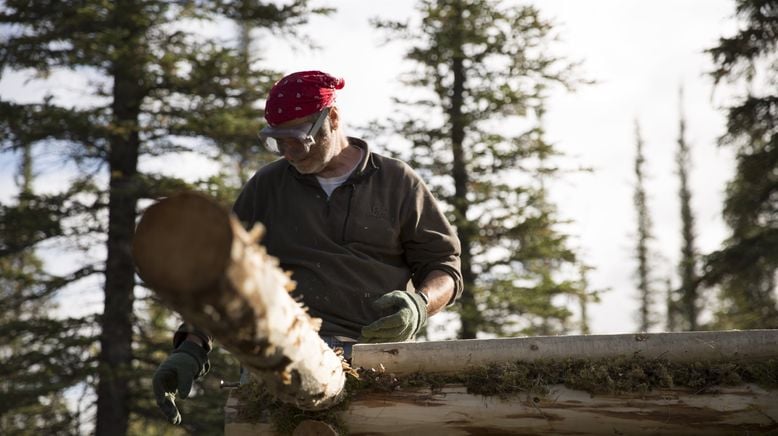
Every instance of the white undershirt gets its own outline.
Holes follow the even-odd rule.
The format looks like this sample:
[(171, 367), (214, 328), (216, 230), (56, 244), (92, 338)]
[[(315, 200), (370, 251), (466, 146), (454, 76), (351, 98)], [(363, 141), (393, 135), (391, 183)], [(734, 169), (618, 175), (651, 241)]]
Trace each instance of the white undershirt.
[(360, 156), (355, 165), (348, 172), (343, 175), (330, 178), (328, 178), (317, 176), (316, 177), (327, 196), (329, 198), (334, 190), (345, 182), (359, 165), (361, 162), (364, 155), (364, 151), (359, 148)]

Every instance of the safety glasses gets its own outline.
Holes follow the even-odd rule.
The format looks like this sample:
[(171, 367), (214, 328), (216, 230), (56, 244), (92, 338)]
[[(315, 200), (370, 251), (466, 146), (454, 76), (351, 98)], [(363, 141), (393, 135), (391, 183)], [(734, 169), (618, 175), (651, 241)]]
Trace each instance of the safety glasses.
[(259, 137), (261, 142), (269, 151), (278, 155), (283, 156), (286, 149), (290, 147), (301, 150), (304, 149), (306, 155), (309, 152), (311, 147), (315, 144), (315, 137), (322, 126), (330, 111), (329, 106), (319, 113), (319, 115), (314, 123), (307, 123), (291, 127), (278, 127), (268, 126), (262, 129), (259, 133)]

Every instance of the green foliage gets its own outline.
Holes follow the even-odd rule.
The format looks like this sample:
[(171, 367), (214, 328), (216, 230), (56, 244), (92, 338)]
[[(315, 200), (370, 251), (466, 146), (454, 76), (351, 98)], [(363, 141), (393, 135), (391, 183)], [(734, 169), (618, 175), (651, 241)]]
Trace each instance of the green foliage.
[(775, 0), (738, 0), (736, 4), (741, 26), (733, 36), (720, 39), (717, 46), (709, 50), (716, 67), (712, 74), (716, 81), (727, 80), (744, 88), (745, 93), (736, 104), (728, 109), (727, 133), (720, 142), (735, 149), (737, 162), (735, 177), (728, 184), (723, 214), (732, 233), (722, 248), (706, 256), (703, 274), (705, 283), (720, 285), (722, 304), (716, 316), (716, 328), (778, 328), (778, 315), (776, 278), (778, 273), (778, 155), (778, 95), (775, 91), (775, 84), (778, 79), (778, 22), (775, 18), (778, 4)]
[[(90, 348), (77, 366), (69, 354), (47, 342), (47, 352), (58, 353), (97, 394), (97, 434), (122, 434), (129, 431), (146, 434), (166, 434), (160, 414), (152, 413), (151, 390), (144, 386), (157, 358), (148, 363), (143, 356), (159, 352), (160, 342), (142, 343), (147, 339), (170, 335), (170, 329), (133, 337), (133, 328), (139, 328), (150, 305), (135, 307), (136, 287), (130, 248), (141, 199), (155, 199), (183, 189), (203, 189), (227, 202), (250, 171), (267, 158), (257, 145), (256, 134), (263, 111), (257, 104), (280, 74), (260, 68), (251, 54), (249, 38), (239, 44), (229, 39), (230, 25), (239, 24), (245, 36), (258, 27), (282, 36), (298, 38), (297, 29), (312, 14), (328, 14), (329, 8), (310, 8), (308, 0), (294, 0), (281, 5), (271, 2), (214, 0), (197, 2), (73, 0), (32, 2), (12, 0), (0, 4), (0, 72), (25, 71), (42, 80), (63, 72), (79, 74), (90, 79), (78, 103), (51, 96), (34, 103), (0, 100), (0, 153), (12, 153), (27, 146), (61, 161), (69, 174), (63, 177), (57, 192), (27, 198), (25, 210), (3, 205), (0, 211), (0, 256), (15, 255), (55, 241), (64, 256), (84, 261), (63, 278), (42, 273), (27, 279), (26, 288), (39, 294), (53, 295), (66, 285), (96, 272), (104, 274), (104, 312), (98, 319), (100, 348)], [(171, 176), (169, 170), (179, 166), (175, 159), (181, 152), (200, 153), (223, 164), (223, 173), (205, 180), (190, 182)], [(205, 401), (188, 431), (212, 433), (220, 426), (222, 410)], [(95, 335), (74, 327), (62, 332), (76, 331), (94, 346)], [(205, 36), (198, 29), (209, 26), (222, 28), (211, 37)], [(224, 398), (210, 386), (203, 395), (218, 401)], [(146, 170), (161, 159), (170, 159), (161, 171)], [(91, 265), (81, 248), (101, 258), (97, 265)], [(89, 375), (77, 372), (85, 366), (91, 368)], [(150, 322), (144, 329), (163, 328)], [(87, 343), (76, 344), (74, 354)], [(61, 387), (56, 377), (52, 386)]]
[(48, 434), (78, 434), (78, 419), (67, 406), (63, 392), (80, 382), (94, 367), (89, 350), (95, 339), (87, 332), (95, 321), (88, 319), (54, 319), (50, 313), (53, 308), (52, 292), (67, 283), (72, 283), (90, 274), (87, 268), (74, 277), (53, 277), (44, 272), (43, 263), (30, 248), (38, 240), (62, 233), (59, 224), (60, 208), (46, 198), (37, 197), (32, 190), (33, 175), (31, 153), (28, 145), (24, 150), (20, 174), (21, 193), (16, 204), (0, 205), (0, 280), (0, 357), (3, 363), (0, 367), (0, 433), (25, 435)]
[(24, 207), (5, 205), (0, 205), (0, 231), (3, 236), (0, 246), (0, 256), (7, 256), (22, 253), (40, 242), (64, 234), (60, 220), (63, 215), (62, 210), (62, 203), (56, 198), (49, 198), (37, 196), (26, 195)]
[(41, 395), (39, 401), (33, 404), (26, 403), (13, 408), (11, 412), (0, 415), (0, 430), (4, 435), (25, 436), (35, 436), (43, 434), (70, 435), (78, 435), (77, 416), (70, 411), (62, 395), (57, 394)]
[(567, 238), (557, 230), (559, 222), (554, 208), (547, 200), (544, 183), (559, 172), (549, 161), (559, 154), (544, 138), (541, 122), (545, 88), (555, 84), (570, 86), (575, 82), (573, 66), (548, 54), (552, 25), (541, 19), (535, 7), (510, 5), (504, 2), (481, 0), (419, 1), (420, 24), (376, 21), (376, 26), (394, 36), (409, 40), (412, 45), (405, 56), (416, 68), (403, 78), (416, 98), (395, 100), (403, 110), (393, 121), (392, 131), (412, 146), (404, 157), (419, 171), (443, 203), (462, 243), (462, 267), (465, 289), (460, 302), (461, 338), (474, 338), (479, 331), (507, 335), (521, 333), (557, 333), (565, 331), (571, 314), (558, 299), (585, 292), (580, 281), (564, 280), (564, 270), (578, 271), (575, 254), (568, 246)]

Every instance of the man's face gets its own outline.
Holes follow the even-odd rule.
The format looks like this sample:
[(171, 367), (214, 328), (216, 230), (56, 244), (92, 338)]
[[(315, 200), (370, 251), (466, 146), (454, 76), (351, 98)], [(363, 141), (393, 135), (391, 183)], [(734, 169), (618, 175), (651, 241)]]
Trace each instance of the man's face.
[[(314, 136), (315, 142), (306, 152), (306, 147), (299, 140), (291, 138), (279, 138), (278, 143), (279, 153), (302, 174), (315, 174), (321, 172), (329, 163), (334, 156), (336, 150), (330, 126), (329, 119), (326, 119), (323, 125)], [(278, 126), (280, 128), (294, 127), (315, 122), (319, 114), (318, 113), (311, 116), (299, 119), (289, 121)]]

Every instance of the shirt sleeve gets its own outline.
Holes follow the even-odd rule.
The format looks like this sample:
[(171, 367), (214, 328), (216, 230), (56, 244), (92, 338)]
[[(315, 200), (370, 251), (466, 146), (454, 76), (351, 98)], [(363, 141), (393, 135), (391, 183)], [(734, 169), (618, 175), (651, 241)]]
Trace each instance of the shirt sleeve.
[[(195, 377), (196, 380), (210, 372), (211, 365), (207, 355), (212, 349), (213, 339), (210, 335), (188, 323), (182, 323), (173, 335), (173, 343), (174, 353), (182, 352), (190, 355), (196, 359), (200, 365), (200, 369), (198, 373)], [(192, 343), (183, 347), (180, 347), (190, 333), (203, 341), (203, 350), (200, 350), (196, 344)], [(192, 346), (192, 348), (186, 348)]]
[(460, 242), (453, 228), (446, 218), (432, 194), (422, 180), (417, 177), (403, 203), (403, 222), (401, 232), (401, 237), (406, 261), (411, 269), (413, 285), (418, 288), (428, 274), (433, 270), (442, 270), (451, 276), (455, 284), (455, 291), (449, 305), (461, 296), (463, 289), (460, 258), (461, 250)]
[(254, 225), (254, 221), (256, 204), (256, 194), (257, 176), (255, 175), (245, 184), (234, 203), (232, 209), (233, 212), (244, 227), (248, 230)]

